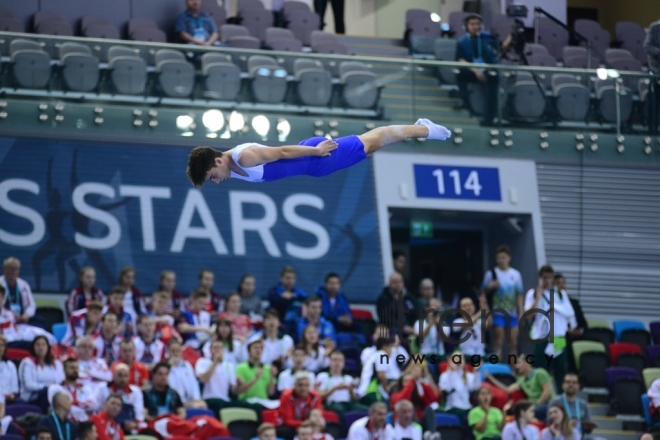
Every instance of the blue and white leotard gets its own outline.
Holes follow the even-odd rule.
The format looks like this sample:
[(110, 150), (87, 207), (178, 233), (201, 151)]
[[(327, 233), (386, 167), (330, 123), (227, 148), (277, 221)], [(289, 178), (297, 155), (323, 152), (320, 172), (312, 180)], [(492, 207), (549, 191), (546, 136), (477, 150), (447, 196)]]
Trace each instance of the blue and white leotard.
[[(252, 167), (240, 167), (238, 160), (243, 150), (254, 145), (264, 147), (260, 144), (248, 143), (235, 146), (232, 156), (234, 163), (244, 171), (247, 176), (232, 172), (230, 177), (251, 182), (270, 182), (293, 176), (306, 175), (321, 177), (356, 164), (365, 159), (364, 145), (357, 135), (352, 135), (334, 140), (338, 143), (337, 149), (331, 152), (330, 156), (321, 157), (317, 156), (308, 156), (292, 159), (283, 159), (273, 162)], [(327, 138), (321, 137), (313, 137), (300, 142), (301, 146), (315, 147)]]

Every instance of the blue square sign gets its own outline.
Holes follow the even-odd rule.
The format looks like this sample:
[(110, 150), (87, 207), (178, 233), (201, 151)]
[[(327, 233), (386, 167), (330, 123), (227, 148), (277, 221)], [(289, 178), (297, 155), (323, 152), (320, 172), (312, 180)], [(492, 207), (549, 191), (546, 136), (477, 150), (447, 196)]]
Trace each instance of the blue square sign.
[(501, 201), (501, 192), (498, 168), (451, 166), (414, 164), (415, 185), (417, 197), (424, 198), (435, 198), (458, 199), (492, 201)]

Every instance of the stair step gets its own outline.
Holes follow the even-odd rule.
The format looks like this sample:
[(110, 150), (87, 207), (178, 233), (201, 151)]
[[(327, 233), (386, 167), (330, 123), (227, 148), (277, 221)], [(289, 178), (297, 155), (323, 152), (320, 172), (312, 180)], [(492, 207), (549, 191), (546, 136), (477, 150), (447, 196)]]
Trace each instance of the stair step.
[(606, 429), (595, 429), (590, 435), (590, 437), (599, 437), (604, 438), (608, 440), (638, 440), (640, 436), (640, 433), (633, 431), (612, 430)]
[(623, 426), (623, 422), (613, 417), (601, 416), (592, 416), (591, 418), (594, 423), (596, 423), (599, 429), (612, 430), (622, 430)]
[(605, 404), (595, 403), (589, 403), (588, 405), (591, 416), (606, 416), (609, 410), (609, 405)]

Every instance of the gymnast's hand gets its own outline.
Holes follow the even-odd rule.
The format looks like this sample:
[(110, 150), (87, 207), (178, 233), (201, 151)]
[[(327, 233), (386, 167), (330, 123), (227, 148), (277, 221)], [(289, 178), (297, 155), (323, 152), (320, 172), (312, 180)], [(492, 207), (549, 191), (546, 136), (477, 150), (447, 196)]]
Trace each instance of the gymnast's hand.
[(331, 155), (330, 152), (338, 148), (338, 143), (333, 140), (325, 140), (317, 145), (314, 149), (317, 156), (323, 157)]

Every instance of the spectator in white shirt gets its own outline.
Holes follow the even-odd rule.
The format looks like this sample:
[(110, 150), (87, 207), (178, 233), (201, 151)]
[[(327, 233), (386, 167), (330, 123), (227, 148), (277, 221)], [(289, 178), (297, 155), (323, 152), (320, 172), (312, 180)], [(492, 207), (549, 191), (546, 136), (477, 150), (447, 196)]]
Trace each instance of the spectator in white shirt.
[[(13, 348), (21, 348), (28, 349), (33, 339), (37, 336), (43, 336), (47, 338), (50, 344), (55, 345), (57, 342), (53, 335), (47, 332), (41, 328), (18, 321), (15, 313), (8, 309), (0, 306), (0, 331), (6, 338)], [(7, 296), (5, 287), (0, 283), (0, 304), (4, 303)]]
[[(293, 338), (280, 330), (280, 320), (278, 312), (273, 309), (269, 309), (264, 313), (263, 324), (263, 332), (260, 334), (264, 342), (264, 347), (261, 361), (265, 364), (276, 364), (280, 369), (282, 365), (286, 364), (287, 359), (291, 357), (294, 345)], [(253, 335), (250, 339), (252, 340), (257, 335)], [(247, 359), (247, 354), (245, 354), (244, 359)]]
[(118, 318), (116, 314), (112, 312), (106, 312), (102, 319), (101, 330), (93, 337), (93, 341), (95, 350), (95, 356), (103, 359), (107, 365), (112, 365), (115, 361), (119, 359), (120, 344), (123, 339), (120, 335), (117, 334), (118, 325)]
[(101, 329), (101, 321), (103, 306), (101, 302), (94, 300), (88, 304), (86, 308), (80, 309), (75, 311), (70, 314), (66, 332), (61, 342), (63, 344), (70, 347), (75, 346), (76, 339), (82, 336), (93, 336)]
[(350, 426), (346, 440), (399, 440), (394, 435), (392, 426), (386, 423), (387, 407), (383, 402), (376, 402), (370, 405), (368, 416), (357, 420)]
[(57, 393), (63, 392), (70, 396), (71, 401), (70, 418), (76, 423), (87, 421), (89, 417), (88, 416), (98, 410), (101, 407), (97, 401), (95, 390), (91, 387), (78, 381), (79, 375), (79, 365), (77, 360), (73, 358), (67, 358), (64, 363), (65, 380), (59, 384), (53, 384), (48, 387), (48, 401), (52, 407), (56, 407), (53, 403), (53, 398)]
[(437, 298), (430, 298), (426, 310), (426, 317), (423, 322), (417, 321), (414, 326), (415, 331), (419, 339), (420, 351), (425, 357), (429, 359), (428, 366), (436, 381), (439, 375), (438, 368), (439, 363), (445, 360), (446, 356), (444, 344), (450, 333), (450, 327), (441, 323), (441, 312), (442, 302)]
[(31, 348), (31, 357), (24, 358), (21, 362), (19, 366), (18, 372), (20, 380), (20, 397), (26, 402), (40, 406), (45, 412), (48, 407), (47, 394), (47, 387), (52, 384), (57, 384), (62, 382), (65, 378), (63, 367), (60, 361), (55, 359), (51, 351), (51, 347), (47, 339), (43, 336), (37, 336), (33, 341)]
[(92, 338), (88, 336), (84, 336), (76, 339), (76, 353), (78, 358), (79, 368), (79, 381), (85, 384), (92, 385), (95, 389), (100, 385), (104, 385), (112, 380), (112, 373), (103, 359), (93, 356), (94, 350), (94, 344)]
[(143, 315), (138, 318), (138, 335), (133, 338), (135, 349), (135, 357), (136, 361), (143, 364), (149, 369), (162, 360), (165, 356), (165, 346), (163, 342), (156, 338), (156, 323), (153, 317), (147, 315)]
[(195, 290), (191, 294), (187, 310), (182, 311), (177, 324), (177, 329), (184, 339), (186, 345), (198, 350), (212, 336), (213, 332), (211, 328), (211, 317), (208, 311), (205, 310), (208, 299), (208, 294), (201, 290)]
[(0, 303), (0, 307), (8, 308), (14, 315), (17, 323), (26, 323), (36, 314), (36, 306), (30, 286), (27, 282), (19, 277), (21, 265), (20, 261), (14, 257), (7, 257), (3, 263), (3, 274), (0, 278), (0, 286), (4, 287), (7, 293), (5, 299)]
[(393, 344), (389, 339), (381, 338), (377, 342), (376, 347), (377, 349), (363, 365), (359, 386), (357, 391), (360, 398), (360, 403), (367, 405), (379, 400), (389, 400), (391, 392), (397, 384), (397, 381), (401, 375), (401, 371), (396, 361), (396, 357), (394, 353)]
[(121, 363), (115, 366), (111, 382), (102, 387), (99, 387), (98, 394), (98, 403), (103, 406), (111, 394), (118, 394), (122, 399), (123, 404), (120, 414), (116, 417), (117, 421), (123, 428), (127, 432), (135, 432), (139, 429), (146, 427), (145, 420), (145, 411), (143, 394), (139, 387), (133, 385), (129, 385), (129, 379), (130, 369), (128, 365)]
[(395, 421), (393, 429), (395, 439), (401, 439), (422, 440), (422, 427), (413, 421), (414, 412), (414, 406), (409, 400), (401, 400), (395, 404)]
[(319, 341), (319, 333), (317, 328), (313, 325), (307, 325), (303, 331), (302, 339), (300, 344), (305, 350), (307, 357), (305, 363), (305, 368), (309, 371), (316, 373), (329, 366), (329, 353), (335, 348), (335, 344), (333, 340), (329, 338), (325, 338), (322, 346)]
[(292, 357), (293, 363), (292, 367), (284, 370), (279, 374), (277, 382), (278, 391), (282, 391), (293, 388), (295, 384), (295, 376), (298, 371), (302, 371), (308, 375), (311, 386), (315, 383), (315, 374), (310, 371), (306, 371), (305, 366), (306, 358), (307, 358), (305, 350), (301, 345), (294, 348)]
[(215, 330), (210, 340), (205, 343), (202, 349), (203, 356), (210, 359), (211, 357), (211, 343), (217, 340), (222, 342), (225, 348), (224, 353), (224, 360), (229, 363), (238, 364), (246, 360), (247, 358), (247, 351), (239, 340), (233, 337), (233, 331), (231, 325), (231, 323), (227, 320), (222, 319), (217, 322)]
[(322, 372), (317, 375), (315, 383), (315, 389), (323, 400), (325, 408), (336, 412), (341, 416), (348, 411), (367, 411), (368, 407), (358, 403), (359, 397), (357, 393), (356, 381), (350, 375), (343, 375), (343, 371), (345, 364), (345, 355), (340, 351), (336, 349), (330, 354), (330, 367), (329, 372)]
[(203, 385), (202, 397), (205, 401), (208, 407), (216, 414), (223, 408), (231, 405), (230, 400), (231, 396), (236, 394), (237, 386), (235, 371), (235, 364), (224, 361), (224, 344), (220, 341), (212, 341), (211, 348), (212, 359), (202, 358), (198, 359), (195, 366), (195, 372), (199, 380)]
[(651, 408), (651, 415), (653, 424), (660, 423), (660, 379), (655, 379), (651, 384), (647, 392), (647, 395), (649, 399)]
[(178, 393), (185, 407), (194, 408), (207, 408), (206, 403), (201, 398), (200, 388), (194, 371), (190, 363), (182, 358), (183, 347), (178, 340), (171, 340), (169, 346), (169, 358), (167, 361), (170, 366), (168, 381), (169, 386)]
[[(458, 306), (470, 318), (471, 326), (468, 326), (469, 322), (461, 316), (460, 316), (453, 321), (452, 325), (460, 324), (460, 326), (453, 326), (453, 331), (460, 331), (459, 340), (466, 340), (459, 344), (459, 348), (463, 355), (469, 358), (474, 355), (481, 357), (485, 356), (485, 344), (482, 335), (482, 322), (481, 317), (482, 311), (489, 312), (488, 304), (485, 296), (480, 296), (480, 304), (481, 310), (477, 312), (473, 299), (469, 297), (462, 298)], [(492, 319), (489, 315), (485, 328), (489, 328)]]
[(524, 400), (520, 400), (513, 406), (513, 412), (514, 420), (505, 425), (502, 432), (502, 440), (539, 440), (540, 434), (538, 428), (530, 423), (535, 417), (534, 408), (531, 402)]
[(0, 398), (4, 398), (6, 404), (12, 404), (19, 396), (19, 385), (17, 369), (14, 363), (5, 357), (8, 343), (5, 337), (0, 333), (0, 379)]
[(468, 425), (467, 420), (467, 416), (472, 406), (470, 402), (470, 393), (478, 390), (481, 386), (481, 382), (479, 374), (474, 372), (467, 372), (464, 368), (464, 364), (468, 361), (464, 358), (461, 358), (461, 363), (454, 362), (454, 355), (448, 360), (447, 370), (441, 374), (439, 384), (440, 388), (446, 396), (445, 403), (445, 411), (457, 415), (464, 426)]

